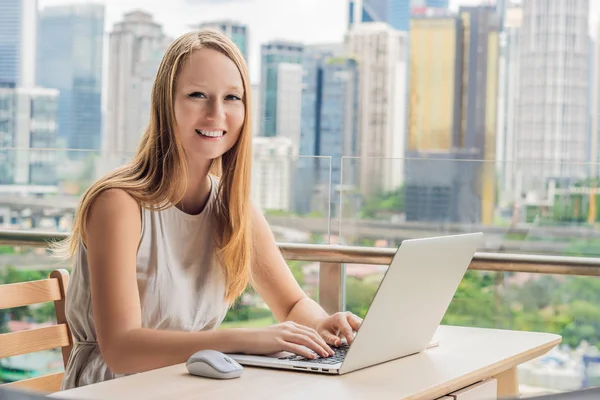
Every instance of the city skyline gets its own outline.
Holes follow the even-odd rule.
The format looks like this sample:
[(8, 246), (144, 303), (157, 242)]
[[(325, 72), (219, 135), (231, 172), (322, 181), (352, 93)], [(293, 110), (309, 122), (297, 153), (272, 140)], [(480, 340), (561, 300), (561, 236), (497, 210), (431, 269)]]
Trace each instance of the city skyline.
[[(307, 44), (342, 42), (347, 28), (347, 8), (348, 0), (329, 0), (324, 2), (316, 0), (286, 0), (285, 4), (278, 0), (233, 0), (219, 4), (207, 1), (176, 0), (169, 2), (154, 0), (105, 0), (100, 2), (106, 5), (105, 24), (106, 39), (114, 24), (122, 20), (125, 13), (137, 9), (151, 13), (157, 22), (162, 24), (166, 35), (174, 38), (191, 29), (192, 25), (209, 21), (229, 19), (248, 25), (249, 29), (249, 65), (252, 83), (257, 84), (260, 79), (260, 44), (273, 40), (285, 40), (298, 41)], [(600, 13), (600, 2), (591, 2), (590, 11), (590, 30), (595, 38), (595, 25)], [(462, 5), (488, 4), (489, 0), (450, 0), (450, 9), (456, 9)], [(89, 0), (39, 0), (40, 7), (64, 4), (89, 2)], [(270, 19), (269, 24), (262, 22), (265, 15), (278, 17)], [(197, 9), (199, 17), (194, 17)]]

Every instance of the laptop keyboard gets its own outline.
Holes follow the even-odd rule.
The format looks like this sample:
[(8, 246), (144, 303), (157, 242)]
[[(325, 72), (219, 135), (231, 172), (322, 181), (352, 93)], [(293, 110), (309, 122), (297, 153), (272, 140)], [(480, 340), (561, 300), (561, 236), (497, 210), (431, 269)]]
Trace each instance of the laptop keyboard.
[(349, 344), (344, 344), (338, 347), (330, 346), (334, 352), (334, 356), (324, 357), (319, 356), (315, 359), (309, 359), (299, 355), (295, 355), (280, 357), (278, 358), (282, 360), (297, 361), (314, 363), (321, 364), (331, 365), (339, 363), (343, 361), (349, 348)]

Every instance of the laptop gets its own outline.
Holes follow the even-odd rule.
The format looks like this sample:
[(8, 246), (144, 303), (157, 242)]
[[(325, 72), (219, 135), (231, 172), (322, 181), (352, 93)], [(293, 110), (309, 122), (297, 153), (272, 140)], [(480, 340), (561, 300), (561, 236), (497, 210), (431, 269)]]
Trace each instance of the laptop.
[(285, 352), (267, 355), (228, 354), (242, 365), (339, 375), (418, 353), (438, 344), (434, 337), (438, 327), (476, 251), (483, 243), (483, 233), (475, 233), (408, 240), (402, 242), (383, 278), (373, 300), (351, 345), (343, 344), (336, 348), (334, 356), (311, 359)]

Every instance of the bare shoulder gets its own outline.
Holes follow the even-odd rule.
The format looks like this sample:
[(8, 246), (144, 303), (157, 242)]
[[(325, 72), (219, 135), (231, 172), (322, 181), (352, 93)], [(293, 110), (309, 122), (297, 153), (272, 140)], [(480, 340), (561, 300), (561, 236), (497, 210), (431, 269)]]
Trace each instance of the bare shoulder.
[(128, 234), (141, 229), (140, 206), (134, 198), (124, 190), (115, 188), (105, 190), (100, 193), (92, 200), (87, 217), (86, 230), (86, 236), (92, 235), (101, 231), (105, 233), (113, 231), (113, 235), (118, 232)]
[(250, 203), (249, 212), (251, 216), (252, 229), (255, 230), (257, 229), (263, 232), (268, 231), (270, 232), (270, 227), (261, 209), (257, 207), (254, 203)]
[[(266, 217), (261, 209), (253, 204), (251, 204), (248, 211), (250, 215), (250, 220), (253, 246), (256, 252), (261, 254), (279, 252), (272, 229), (271, 228)], [(265, 258), (262, 255), (261, 258)]]
[(130, 216), (139, 216), (139, 203), (128, 193), (124, 189), (113, 188), (102, 191), (95, 197), (90, 205), (90, 213), (88, 217), (88, 220), (97, 216), (126, 218)]
[(104, 190), (96, 196), (96, 197), (93, 201), (93, 205), (97, 208), (117, 206), (115, 207), (124, 207), (127, 209), (135, 208), (136, 209), (138, 208), (138, 204), (136, 200), (128, 193), (125, 190), (117, 188), (113, 188)]

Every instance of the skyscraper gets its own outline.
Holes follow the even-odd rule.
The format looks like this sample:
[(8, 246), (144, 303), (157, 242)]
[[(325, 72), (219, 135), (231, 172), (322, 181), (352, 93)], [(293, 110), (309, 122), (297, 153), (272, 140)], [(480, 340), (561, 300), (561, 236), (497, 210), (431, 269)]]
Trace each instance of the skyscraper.
[(408, 31), (411, 12), (411, 0), (349, 0), (349, 28), (353, 25), (364, 22), (386, 22), (395, 29), (402, 31)]
[[(594, 45), (594, 50), (592, 55), (594, 59), (593, 65), (594, 67), (592, 85), (591, 125), (590, 142), (590, 155), (591, 163), (600, 163), (600, 35), (600, 24), (597, 27), (596, 39)], [(592, 178), (600, 176), (600, 165), (596, 165), (591, 171)]]
[(22, 0), (0, 0), (0, 82), (16, 84), (17, 86), (20, 82), (21, 48), (22, 24)]
[(251, 181), (252, 185), (251, 195), (252, 201), (260, 210), (278, 210), (289, 211), (291, 198), (291, 185), (293, 161), (293, 150), (291, 141), (287, 138), (283, 137), (253, 137), (252, 142), (253, 164)]
[(104, 137), (103, 149), (107, 155), (113, 156), (136, 151), (143, 132), (149, 121), (150, 115), (150, 106), (152, 86), (161, 60), (171, 40), (165, 37), (162, 30), (162, 26), (154, 21), (152, 15), (141, 11), (134, 11), (125, 14), (123, 21), (117, 22), (110, 34), (109, 43), (109, 63), (106, 126)]
[(46, 7), (41, 11), (39, 23), (37, 70), (37, 81), (40, 86), (58, 89), (60, 93), (58, 103), (58, 134), (63, 145), (71, 149), (89, 149), (96, 150), (100, 149), (102, 124), (101, 105), (104, 18), (105, 8), (102, 4), (85, 3), (80, 4)]
[(37, 0), (0, 0), (0, 83), (29, 87), (34, 86), (35, 72), (34, 74), (36, 38), (37, 12)]
[(405, 140), (407, 84), (407, 70), (408, 34), (391, 28), (388, 24), (379, 22), (356, 24), (346, 36), (347, 53), (358, 61), (359, 69), (359, 103), (358, 154), (361, 158), (359, 181), (360, 190), (363, 195), (370, 196), (383, 191), (391, 191), (399, 188), (404, 178), (404, 169), (401, 160), (404, 156)]
[(462, 19), (456, 16), (434, 18), (428, 17), (413, 17), (411, 21), (410, 73), (411, 81), (409, 92), (409, 109), (407, 147), (407, 151), (446, 151), (459, 145), (458, 140), (461, 118), (463, 55), (463, 30)]
[(302, 111), (301, 103), (302, 95), (302, 78), (303, 72), (301, 64), (293, 63), (280, 63), (278, 66), (277, 75), (278, 79), (277, 84), (277, 103), (276, 125), (277, 127), (276, 136), (288, 138), (292, 144), (293, 154), (298, 154), (300, 138), (301, 113)]
[(298, 176), (294, 183), (298, 192), (296, 196), (295, 211), (302, 213), (332, 210), (332, 215), (336, 215), (340, 197), (340, 185), (351, 185), (355, 183), (347, 165), (342, 166), (342, 157), (356, 156), (358, 151), (357, 136), (358, 122), (358, 64), (355, 59), (339, 55), (332, 51), (311, 47), (307, 48), (305, 54), (302, 101), (302, 114), (300, 155), (311, 156), (298, 159)]
[(412, 0), (411, 3), (411, 7), (414, 8), (440, 8), (447, 9), (449, 6), (449, 0)]
[(504, 16), (504, 23), (500, 47), (499, 84), (499, 96), (497, 144), (497, 156), (499, 175), (501, 180), (500, 185), (501, 202), (508, 204), (513, 202), (516, 194), (515, 179), (515, 147), (519, 98), (520, 45), (520, 31), (523, 20), (523, 11), (520, 5), (508, 7)]
[[(492, 162), (496, 155), (497, 96), (498, 64), (498, 18), (491, 7), (462, 7), (458, 16), (431, 18), (413, 18), (411, 22), (411, 55), (410, 59), (411, 71), (408, 148), (407, 160), (406, 173), (407, 178), (405, 198), (408, 220), (423, 220), (484, 223), (491, 223), (494, 209), (495, 177)], [(465, 162), (461, 159), (480, 160), (485, 162)]]
[(211, 28), (219, 30), (232, 40), (238, 47), (243, 55), (247, 63), (249, 62), (248, 55), (249, 40), (248, 33), (248, 27), (245, 25), (238, 22), (227, 20), (222, 21), (213, 21), (202, 23), (196, 27), (201, 28)]
[(301, 64), (304, 48), (304, 46), (300, 43), (285, 41), (273, 41), (262, 45), (261, 50), (261, 80), (260, 95), (261, 103), (260, 107), (262, 115), (261, 117), (260, 132), (261, 136), (273, 137), (279, 134), (278, 119), (278, 95), (280, 92), (278, 88), (279, 80), (279, 64)]
[[(463, 43), (462, 50), (463, 68), (462, 77), (463, 81), (461, 126), (458, 139), (459, 146), (463, 148), (475, 148), (483, 158), (486, 149), (495, 148), (495, 144), (490, 141), (486, 141), (486, 127), (490, 122), (487, 118), (496, 118), (495, 113), (486, 112), (489, 103), (496, 104), (497, 95), (489, 95), (488, 76), (497, 72), (498, 56), (490, 57), (490, 50), (497, 53), (499, 28), (498, 19), (493, 8), (488, 6), (477, 6), (473, 7), (461, 7), (459, 11), (463, 26)], [(495, 143), (495, 125), (492, 138)]]
[(520, 34), (519, 110), (516, 137), (516, 161), (521, 177), (522, 192), (536, 192), (543, 197), (550, 177), (565, 180), (576, 180), (587, 176), (588, 171), (577, 164), (588, 159), (588, 88), (590, 84), (589, 63), (589, 0), (558, 1), (524, 0), (522, 4), (523, 10), (523, 22)]
[(53, 89), (31, 88), (17, 88), (0, 85), (0, 148), (19, 148), (19, 150), (0, 150), (0, 184), (49, 185), (56, 185), (56, 152), (44, 150), (55, 147), (58, 91)]

